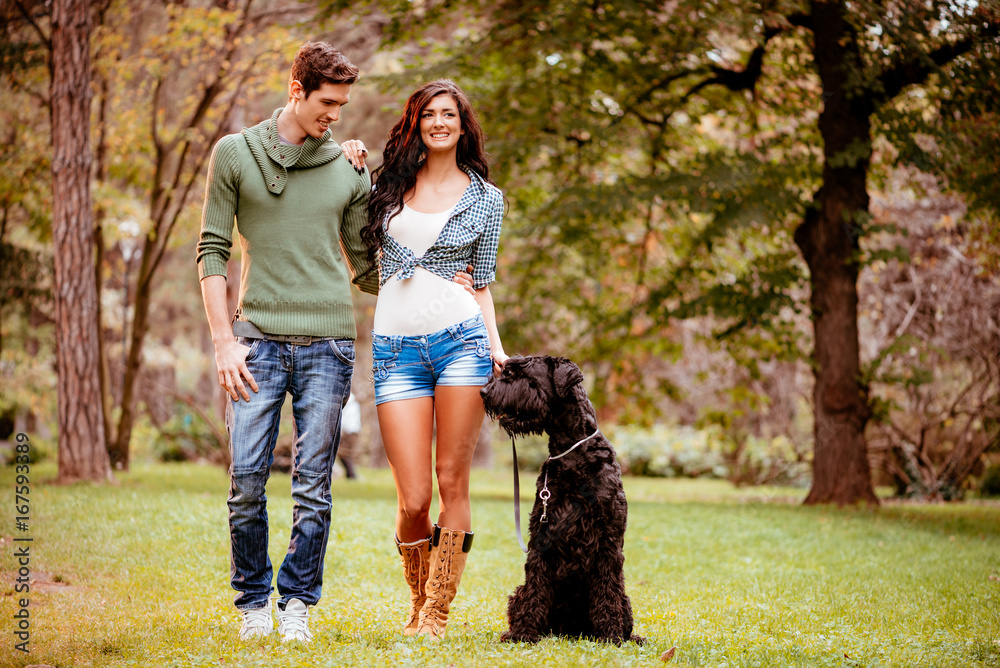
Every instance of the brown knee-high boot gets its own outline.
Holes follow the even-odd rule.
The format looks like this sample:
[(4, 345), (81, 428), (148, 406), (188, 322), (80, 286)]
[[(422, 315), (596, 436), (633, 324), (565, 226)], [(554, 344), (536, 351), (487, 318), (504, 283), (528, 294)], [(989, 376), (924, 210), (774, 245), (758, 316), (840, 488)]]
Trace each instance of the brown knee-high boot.
[(399, 552), (404, 570), (404, 577), (410, 589), (411, 601), (409, 614), (403, 630), (404, 635), (411, 636), (416, 634), (419, 614), (426, 599), (425, 586), (428, 579), (431, 542), (431, 537), (408, 544), (401, 543), (396, 536), (396, 545)]
[(426, 600), (420, 612), (416, 635), (428, 635), (436, 639), (444, 636), (451, 602), (454, 600), (473, 540), (473, 532), (457, 531), (435, 526), (430, 557), (430, 572), (425, 589)]

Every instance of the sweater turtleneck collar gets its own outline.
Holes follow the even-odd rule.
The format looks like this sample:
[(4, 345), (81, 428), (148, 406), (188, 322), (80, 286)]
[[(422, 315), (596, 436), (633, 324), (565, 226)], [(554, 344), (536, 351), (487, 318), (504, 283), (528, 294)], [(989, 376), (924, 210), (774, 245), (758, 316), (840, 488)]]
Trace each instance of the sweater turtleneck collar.
[(243, 128), (242, 133), (264, 177), (268, 190), (274, 194), (280, 195), (287, 180), (288, 168), (302, 169), (319, 166), (335, 159), (343, 153), (338, 143), (330, 138), (332, 132), (328, 129), (319, 139), (308, 135), (302, 145), (294, 145), (283, 143), (279, 135), (277, 119), (283, 108), (277, 108), (271, 118), (251, 128)]

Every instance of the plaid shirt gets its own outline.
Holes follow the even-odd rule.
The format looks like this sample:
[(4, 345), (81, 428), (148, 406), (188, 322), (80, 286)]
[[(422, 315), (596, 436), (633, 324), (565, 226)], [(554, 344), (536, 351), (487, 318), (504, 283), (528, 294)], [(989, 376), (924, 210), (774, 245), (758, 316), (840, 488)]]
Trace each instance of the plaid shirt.
[(448, 280), (453, 280), (456, 271), (465, 271), (469, 264), (473, 265), (473, 287), (479, 290), (495, 280), (496, 259), (504, 207), (503, 195), (499, 189), (488, 183), (471, 169), (464, 169), (472, 181), (455, 207), (438, 238), (422, 257), (416, 257), (410, 249), (400, 244), (386, 232), (389, 218), (383, 224), (383, 242), (379, 259), (380, 289), (394, 274), (398, 281), (412, 277), (415, 268), (419, 266)]

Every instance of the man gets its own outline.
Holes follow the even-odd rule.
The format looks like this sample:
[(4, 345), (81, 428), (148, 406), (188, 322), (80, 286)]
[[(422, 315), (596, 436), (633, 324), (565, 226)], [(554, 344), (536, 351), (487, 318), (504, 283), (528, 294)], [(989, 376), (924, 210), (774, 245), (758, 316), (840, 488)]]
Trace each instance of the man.
[[(359, 234), (366, 220), (370, 177), (365, 168), (354, 168), (330, 134), (329, 126), (338, 120), (359, 70), (328, 43), (306, 43), (299, 51), (292, 66), (286, 106), (258, 125), (221, 139), (212, 152), (197, 258), (203, 297), (215, 347), (219, 381), (231, 397), (226, 413), (232, 459), (228, 505), (231, 540), (231, 581), (243, 618), (240, 639), (268, 636), (273, 630), (271, 598), (272, 567), (268, 554), (268, 522), (265, 493), (285, 393), (291, 394), (296, 425), (292, 470), (293, 521), (289, 548), (277, 575), (277, 615), (282, 640), (311, 641), (307, 612), (320, 598), (332, 506), (329, 481), (340, 438), (341, 410), (350, 393), (356, 333), (350, 290), (351, 275), (360, 289), (377, 294), (377, 272), (370, 272)], [(242, 263), (238, 320), (230, 324), (226, 304), (226, 265), (231, 252), (234, 218), (238, 224)]]

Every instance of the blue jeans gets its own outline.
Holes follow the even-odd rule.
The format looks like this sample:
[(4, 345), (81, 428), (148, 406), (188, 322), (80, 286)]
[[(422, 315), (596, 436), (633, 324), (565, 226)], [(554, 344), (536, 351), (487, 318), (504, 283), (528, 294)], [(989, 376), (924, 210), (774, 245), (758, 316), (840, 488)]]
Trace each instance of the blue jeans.
[(317, 341), (307, 346), (256, 339), (238, 339), (250, 348), (246, 363), (260, 389), (247, 401), (228, 401), (227, 417), (232, 463), (230, 471), (231, 484), (228, 502), (231, 543), (231, 586), (236, 590), (235, 605), (242, 610), (265, 606), (272, 592), (272, 566), (268, 553), (268, 520), (265, 491), (278, 433), (280, 414), (287, 393), (291, 394), (296, 433), (293, 455), (291, 491), (294, 504), (289, 549), (278, 573), (277, 584), (282, 604), (296, 597), (307, 605), (316, 605), (321, 595), (323, 566), (331, 519), (332, 501), (330, 490), (331, 472), (340, 438), (341, 409), (349, 397), (355, 354), (352, 340)]

